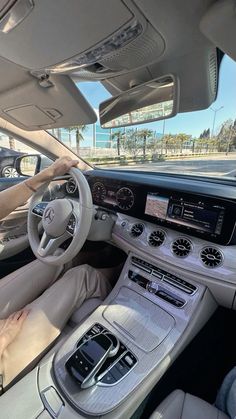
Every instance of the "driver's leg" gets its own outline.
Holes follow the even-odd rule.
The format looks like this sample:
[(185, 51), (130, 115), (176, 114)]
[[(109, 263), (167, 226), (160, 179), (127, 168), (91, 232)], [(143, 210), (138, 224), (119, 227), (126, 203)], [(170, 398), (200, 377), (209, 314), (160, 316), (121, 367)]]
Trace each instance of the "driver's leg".
[(110, 290), (110, 286), (103, 273), (96, 270), (87, 265), (74, 268), (69, 271), (48, 289), (36, 300), (26, 307), (30, 309), (30, 313), (24, 323), (21, 331), (15, 340), (8, 347), (4, 352), (2, 358), (2, 364), (4, 375), (4, 387), (10, 382), (32, 361), (55, 340), (75, 309), (81, 305), (86, 298), (95, 297), (100, 297), (104, 299)]
[(51, 265), (47, 265), (38, 260), (32, 262), (6, 276), (0, 280), (0, 319), (7, 318), (12, 313), (22, 308), (34, 300), (46, 289), (54, 282), (59, 275), (63, 267), (58, 267)]

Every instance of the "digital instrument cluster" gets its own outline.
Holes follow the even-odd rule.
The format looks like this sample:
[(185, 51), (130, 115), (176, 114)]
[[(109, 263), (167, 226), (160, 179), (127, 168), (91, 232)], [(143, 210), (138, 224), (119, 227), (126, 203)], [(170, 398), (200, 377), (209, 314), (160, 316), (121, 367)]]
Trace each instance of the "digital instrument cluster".
[(128, 186), (124, 186), (120, 187), (120, 185), (116, 183), (111, 183), (105, 185), (104, 183), (98, 181), (93, 184), (92, 189), (92, 194), (93, 200), (95, 204), (106, 204), (112, 207), (117, 207), (124, 211), (129, 210), (133, 207), (135, 200), (134, 193), (132, 189)]

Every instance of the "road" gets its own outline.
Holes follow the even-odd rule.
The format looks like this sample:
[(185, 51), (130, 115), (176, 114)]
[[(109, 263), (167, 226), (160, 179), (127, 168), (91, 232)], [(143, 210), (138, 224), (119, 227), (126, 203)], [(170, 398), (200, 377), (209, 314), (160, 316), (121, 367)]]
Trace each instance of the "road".
[(236, 153), (234, 153), (230, 155), (207, 157), (195, 158), (180, 160), (169, 160), (162, 162), (150, 163), (138, 164), (134, 164), (126, 166), (116, 167), (116, 169), (128, 169), (144, 171), (161, 172), (176, 173), (181, 174), (188, 173), (194, 175), (222, 176), (236, 177)]

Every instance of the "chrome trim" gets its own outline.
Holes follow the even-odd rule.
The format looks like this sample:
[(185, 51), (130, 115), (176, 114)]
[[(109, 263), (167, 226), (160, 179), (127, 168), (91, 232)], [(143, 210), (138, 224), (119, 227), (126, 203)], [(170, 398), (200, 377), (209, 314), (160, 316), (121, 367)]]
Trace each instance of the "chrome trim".
[[(48, 387), (42, 391), (40, 393), (41, 398), (44, 406), (49, 413), (53, 418), (58, 418), (60, 415), (64, 407), (65, 407), (64, 402), (60, 396), (58, 392), (54, 387), (50, 386)], [(50, 405), (47, 400), (45, 394), (47, 391), (51, 389), (52, 388), (55, 390), (62, 402), (62, 405), (59, 410), (57, 414), (55, 412)]]
[[(194, 247), (192, 241), (187, 237), (183, 236), (179, 236), (179, 237), (175, 239), (175, 240), (171, 242), (170, 249), (172, 254), (176, 257), (180, 259), (184, 259), (188, 257), (193, 251)], [(181, 239), (188, 241), (190, 244), (191, 249), (190, 250), (188, 254), (184, 256), (178, 256), (173, 250), (173, 244), (178, 240)]]
[[(183, 285), (177, 283), (171, 280), (172, 279), (164, 276), (162, 280), (164, 282), (165, 282), (174, 287), (181, 290), (182, 291), (186, 293), (186, 294), (191, 296), (195, 294), (198, 288), (194, 285), (195, 289), (195, 290), (192, 291), (191, 288), (186, 287)], [(192, 292), (188, 292), (185, 290), (189, 289)]]
[[(201, 264), (205, 267), (203, 268), (210, 269), (216, 269), (222, 266), (224, 262), (225, 257), (223, 251), (216, 246), (212, 245), (207, 245), (209, 246), (204, 246), (199, 252), (199, 258), (201, 262)], [(222, 258), (221, 262), (216, 266), (207, 266), (203, 261), (201, 257), (201, 253), (206, 249), (208, 249), (211, 248), (215, 249), (221, 254)]]
[[(167, 236), (166, 232), (162, 229), (161, 228), (159, 229), (154, 230), (151, 232), (150, 233), (147, 238), (147, 242), (149, 246), (153, 248), (157, 248), (161, 247), (165, 243)], [(151, 243), (150, 245), (150, 241), (149, 241), (152, 234), (158, 232), (159, 232), (159, 231), (163, 233), (164, 237), (163, 241), (160, 245), (156, 246), (153, 246)]]

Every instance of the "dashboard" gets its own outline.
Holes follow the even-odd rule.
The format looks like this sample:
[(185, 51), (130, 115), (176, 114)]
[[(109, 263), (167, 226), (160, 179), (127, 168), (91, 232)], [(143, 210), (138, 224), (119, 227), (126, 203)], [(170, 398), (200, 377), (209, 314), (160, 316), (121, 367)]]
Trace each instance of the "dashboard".
[[(143, 260), (164, 262), (166, 267), (172, 267), (174, 272), (178, 268), (188, 272), (188, 276), (192, 276), (193, 280), (202, 276), (216, 297), (220, 304), (230, 305), (234, 294), (235, 281), (236, 223), (236, 189), (233, 183), (209, 179), (171, 175), (165, 175), (117, 170), (107, 170), (95, 169), (84, 173), (90, 187), (96, 214), (94, 218), (94, 225), (88, 240), (93, 241), (110, 241), (118, 247), (128, 253), (133, 252)], [(51, 183), (48, 192), (50, 196), (42, 198), (46, 201), (59, 198), (79, 199), (79, 192), (73, 180), (68, 176)], [(224, 293), (223, 297), (220, 288), (224, 282)]]
[(229, 195), (231, 199), (226, 198), (226, 188), (224, 187), (219, 190), (219, 185), (198, 181), (183, 180), (180, 184), (171, 177), (166, 176), (165, 178), (143, 174), (124, 173), (108, 171), (102, 171), (102, 176), (100, 175), (101, 171), (97, 170), (86, 173), (86, 176), (90, 186), (94, 204), (113, 211), (125, 214), (144, 220), (210, 241), (224, 245), (233, 244), (236, 242), (235, 232), (236, 214), (236, 195), (234, 196), (235, 191), (230, 189)]
[[(98, 169), (84, 173), (90, 186), (94, 205), (115, 213), (125, 214), (150, 223), (171, 229), (215, 243), (226, 245), (236, 244), (236, 188), (208, 181), (187, 179), (169, 176), (164, 176), (141, 173), (102, 170)], [(73, 178), (69, 179), (53, 186), (50, 193), (52, 199), (65, 197), (78, 198), (79, 192)], [(137, 223), (136, 230), (137, 237), (141, 228)]]

